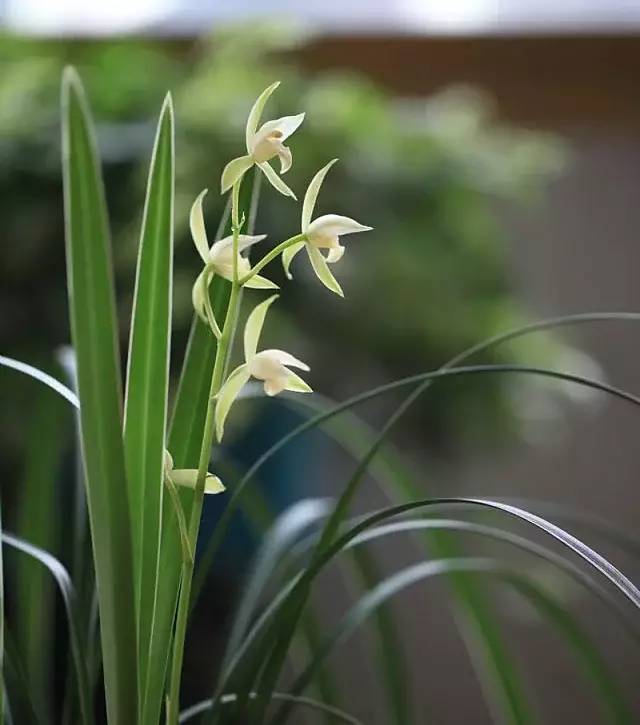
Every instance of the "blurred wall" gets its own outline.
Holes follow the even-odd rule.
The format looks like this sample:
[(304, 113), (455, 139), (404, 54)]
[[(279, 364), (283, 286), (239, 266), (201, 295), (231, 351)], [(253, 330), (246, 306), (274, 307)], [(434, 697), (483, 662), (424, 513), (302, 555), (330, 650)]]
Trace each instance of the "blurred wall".
[[(555, 37), (521, 38), (336, 38), (317, 41), (300, 52), (301, 63), (310, 68), (354, 66), (404, 96), (424, 95), (454, 83), (474, 83), (495, 97), (502, 117), (530, 128), (558, 131), (570, 142), (571, 160), (566, 173), (552, 185), (542, 201), (526, 210), (505, 210), (505, 219), (512, 231), (511, 268), (519, 295), (535, 319), (582, 311), (640, 310), (640, 96), (637, 90), (637, 71), (640, 66), (640, 36)], [(471, 449), (461, 452), (460, 468), (440, 470), (430, 461), (422, 461), (432, 487), (435, 473), (439, 493), (533, 498), (563, 503), (572, 508), (602, 516), (615, 525), (634, 531), (640, 515), (640, 460), (637, 454), (639, 412), (620, 401), (600, 399), (593, 406), (570, 408), (563, 423), (550, 424), (546, 435), (489, 453)], [(397, 604), (414, 638), (406, 638), (413, 652), (416, 686), (433, 705), (432, 722), (489, 722), (489, 713), (482, 710), (471, 670), (467, 667), (444, 603), (432, 592), (405, 598)], [(532, 661), (536, 687), (545, 688), (544, 722), (597, 722), (588, 692), (549, 635), (505, 596), (523, 666)], [(609, 382), (636, 393), (640, 392), (640, 328), (637, 323), (607, 323), (577, 328), (566, 333), (576, 344), (596, 358)], [(569, 592), (587, 621), (598, 622), (598, 634), (618, 672), (637, 673), (638, 658), (618, 626), (611, 623), (598, 606), (578, 592)], [(588, 541), (619, 565), (632, 579), (640, 573), (636, 563), (596, 538)], [(425, 678), (424, 661), (434, 655), (438, 656), (438, 673)], [(407, 561), (407, 552), (399, 548), (382, 553), (390, 562)], [(428, 622), (419, 602), (429, 601)]]

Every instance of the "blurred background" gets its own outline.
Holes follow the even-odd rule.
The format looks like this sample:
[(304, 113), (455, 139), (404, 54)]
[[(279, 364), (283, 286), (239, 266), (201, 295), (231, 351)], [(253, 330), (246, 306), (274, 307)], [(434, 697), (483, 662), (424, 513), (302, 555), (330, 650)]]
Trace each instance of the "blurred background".
[[(473, 343), (533, 319), (575, 312), (640, 309), (638, 229), (640, 181), (640, 4), (632, 0), (363, 0), (350, 2), (266, 0), (221, 4), (208, 0), (147, 0), (94, 4), (72, 0), (0, 0), (0, 207), (4, 229), (0, 257), (0, 352), (62, 375), (57, 353), (69, 340), (66, 300), (58, 106), (60, 70), (67, 63), (78, 65), (94, 109), (105, 173), (116, 268), (123, 350), (126, 346), (145, 178), (157, 115), (167, 89), (173, 93), (177, 120), (177, 192), (173, 367), (177, 376), (192, 314), (189, 294), (200, 265), (188, 235), (187, 213), (195, 194), (207, 186), (206, 215), (212, 235), (224, 206), (217, 192), (222, 165), (241, 152), (247, 111), (257, 94), (276, 78), (284, 82), (268, 108), (268, 117), (307, 111), (304, 127), (290, 140), (295, 162), (286, 180), (300, 195), (314, 172), (333, 156), (341, 158), (322, 190), (318, 212), (348, 214), (376, 230), (347, 240), (347, 253), (336, 270), (347, 300), (334, 299), (299, 263), (266, 332), (273, 346), (291, 350), (311, 365), (313, 388), (339, 400), (393, 379), (437, 367)], [(638, 520), (636, 412), (627, 406), (563, 385), (514, 376), (482, 376), (436, 384), (393, 431), (392, 437), (426, 495), (479, 495), (534, 499), (605, 517), (618, 529), (633, 529)], [(51, 519), (50, 531), (38, 542), (64, 555), (65, 533), (54, 510), (64, 511), (70, 454), (74, 422), (63, 404), (13, 372), (0, 370), (0, 472), (10, 527), (27, 536), (41, 518)], [(432, 585), (400, 597), (393, 607), (401, 616), (415, 687), (416, 722), (485, 722), (491, 719), (451, 614), (445, 590)], [(481, 361), (543, 365), (607, 380), (637, 392), (638, 333), (633, 323), (607, 323), (530, 337), (486, 354)], [(492, 591), (544, 722), (597, 722), (592, 699), (558, 641), (519, 601)], [(300, 449), (279, 456), (260, 481), (267, 504), (275, 511), (303, 496), (338, 492), (355, 464), (334, 442), (318, 433), (305, 438)], [(241, 470), (305, 414), (283, 402), (248, 401), (234, 414), (224, 461), (230, 470)], [(198, 638), (211, 637), (211, 617), (224, 615), (254, 543), (240, 520), (233, 543), (212, 579), (198, 621)], [(639, 660), (620, 629), (583, 593), (555, 580), (549, 585), (592, 622), (616, 672), (633, 680)], [(298, 206), (263, 187), (256, 228), (274, 244), (298, 229)], [(370, 678), (371, 642), (365, 637), (348, 645), (338, 664), (347, 677)], [(330, 624), (349, 601), (339, 579), (328, 577), (318, 596), (319, 610)], [(382, 425), (401, 398), (391, 394), (357, 411), (375, 428)], [(375, 549), (386, 569), (415, 560), (410, 547), (397, 541)], [(368, 723), (386, 723), (370, 687), (352, 709)], [(211, 661), (209, 642), (190, 662), (194, 699)], [(602, 540), (591, 542), (634, 578), (634, 562)], [(369, 510), (383, 500), (370, 480), (358, 505)], [(36, 506), (21, 505), (21, 491), (43, 490)], [(215, 524), (216, 508), (207, 511), (207, 526)], [(478, 541), (469, 539), (464, 548), (477, 552)], [(269, 276), (284, 281), (276, 264)], [(438, 668), (427, 665), (437, 652)]]

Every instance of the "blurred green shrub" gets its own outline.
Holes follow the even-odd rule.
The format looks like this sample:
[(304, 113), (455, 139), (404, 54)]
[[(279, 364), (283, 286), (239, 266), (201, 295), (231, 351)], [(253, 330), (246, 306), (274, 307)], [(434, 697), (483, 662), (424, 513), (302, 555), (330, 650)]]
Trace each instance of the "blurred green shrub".
[[(61, 67), (69, 61), (80, 67), (99, 123), (120, 288), (131, 290), (145, 172), (156, 115), (167, 87), (174, 93), (178, 127), (177, 230), (175, 294), (176, 350), (182, 349), (191, 316), (190, 289), (199, 264), (187, 234), (187, 212), (194, 197), (204, 186), (212, 189), (205, 203), (211, 231), (223, 210), (218, 191), (220, 171), (228, 159), (240, 153), (247, 108), (260, 90), (277, 78), (284, 81), (269, 116), (309, 111), (305, 132), (292, 139), (295, 163), (286, 180), (301, 196), (312, 174), (332, 156), (342, 156), (323, 189), (318, 212), (348, 213), (376, 228), (372, 234), (347, 240), (347, 253), (337, 272), (350, 299), (344, 306), (318, 285), (294, 285), (287, 291), (286, 314), (273, 334), (278, 346), (287, 349), (287, 336), (296, 336), (296, 353), (312, 364), (314, 387), (339, 397), (381, 381), (435, 367), (470, 344), (523, 321), (523, 314), (514, 301), (507, 266), (507, 240), (495, 202), (521, 203), (535, 196), (561, 168), (565, 152), (557, 139), (499, 124), (490, 100), (479, 91), (461, 87), (422, 101), (397, 100), (358, 74), (346, 71), (307, 75), (295, 65), (291, 51), (300, 39), (268, 28), (238, 29), (195, 42), (127, 41), (51, 42), (9, 38), (0, 40), (0, 202), (4, 231), (0, 269), (0, 333), (6, 353), (37, 361), (68, 339), (64, 279), (62, 200), (59, 159), (58, 84)], [(443, 441), (454, 424), (457, 438), (466, 432), (503, 433), (513, 421), (511, 380), (482, 378), (434, 387), (419, 419), (434, 440)], [(277, 194), (265, 193), (261, 202), (256, 232), (267, 229), (273, 244), (297, 231), (297, 208)], [(535, 362), (553, 353), (553, 345), (537, 337), (528, 350), (502, 352), (506, 360)], [(3, 426), (13, 425), (19, 400), (2, 406)], [(130, 313), (130, 299), (122, 295), (119, 300), (123, 320)], [(301, 276), (309, 272), (301, 261), (292, 271)], [(297, 320), (316, 320), (314, 329)]]

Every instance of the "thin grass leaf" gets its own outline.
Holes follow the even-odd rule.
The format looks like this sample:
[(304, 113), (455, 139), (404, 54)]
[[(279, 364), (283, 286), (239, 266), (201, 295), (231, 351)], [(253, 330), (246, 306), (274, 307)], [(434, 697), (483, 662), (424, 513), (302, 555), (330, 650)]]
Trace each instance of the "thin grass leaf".
[(66, 569), (57, 559), (47, 552), (19, 538), (5, 532), (1, 535), (3, 543), (37, 561), (47, 569), (55, 581), (62, 597), (69, 630), (69, 637), (80, 706), (81, 722), (85, 725), (89, 725), (94, 722), (93, 712), (84, 657), (85, 651), (80, 633), (77, 626), (77, 616), (75, 602), (75, 593), (70, 578)]
[[(640, 644), (640, 625), (636, 619), (630, 616), (627, 610), (610, 591), (564, 556), (514, 533), (491, 526), (463, 520), (451, 520), (435, 519), (410, 519), (371, 528), (351, 539), (345, 547), (346, 550), (379, 538), (400, 533), (423, 530), (444, 530), (472, 534), (506, 543), (547, 562), (558, 568), (596, 597), (619, 618), (629, 634)], [(304, 551), (304, 542), (300, 542), (302, 551)]]
[(628, 555), (636, 558), (640, 558), (640, 538), (631, 531), (609, 521), (602, 517), (592, 513), (573, 509), (553, 502), (534, 499), (513, 499), (509, 498), (503, 500), (507, 503), (512, 503), (518, 506), (526, 505), (527, 510), (534, 511), (543, 515), (547, 518), (552, 518), (564, 524), (570, 524), (585, 532), (597, 535), (608, 543), (613, 545)]
[[(601, 700), (610, 721), (617, 723), (631, 723), (630, 711), (620, 693), (614, 677), (592, 643), (587, 633), (568, 612), (529, 578), (511, 571), (493, 560), (476, 558), (472, 559), (450, 559), (422, 562), (395, 573), (380, 583), (357, 602), (348, 612), (314, 657), (305, 672), (296, 680), (291, 689), (291, 695), (299, 695), (312, 678), (315, 670), (335, 647), (345, 642), (358, 627), (380, 607), (403, 590), (429, 578), (450, 574), (452, 569), (468, 572), (488, 573), (497, 576), (513, 586), (547, 619), (551, 621), (564, 636), (595, 685), (600, 688)], [(270, 721), (270, 725), (282, 725), (290, 710), (289, 703), (284, 703)]]
[(145, 699), (150, 641), (155, 613), (159, 569), (163, 496), (163, 460), (165, 445), (169, 372), (173, 254), (174, 152), (174, 123), (171, 96), (167, 95), (160, 114), (150, 166), (139, 247), (128, 362), (124, 425), (124, 440), (128, 482), (131, 490), (135, 593), (138, 631), (139, 691), (142, 695), (142, 723), (146, 723)]
[[(364, 725), (361, 721), (336, 707), (327, 704), (307, 697), (297, 696), (293, 696), (287, 693), (274, 692), (271, 700), (291, 702), (293, 705), (307, 707), (318, 712), (329, 716), (333, 721), (346, 723), (350, 725)], [(205, 712), (213, 706), (213, 701), (209, 699), (195, 705), (182, 712), (180, 716), (179, 723), (184, 723)], [(234, 693), (222, 696), (221, 701), (223, 705), (237, 702), (237, 697)], [(250, 693), (250, 698), (255, 698), (255, 693)]]
[(62, 139), (68, 286), (72, 336), (77, 359), (79, 397), (81, 401), (81, 431), (98, 595), (100, 603), (100, 621), (107, 713), (110, 722), (135, 723), (138, 715), (136, 633), (133, 582), (130, 500), (126, 477), (122, 436), (122, 403), (112, 266), (103, 186), (87, 103), (81, 83), (74, 70), (66, 69), (62, 84)]
[(55, 378), (43, 371), (26, 363), (4, 356), (0, 355), (0, 366), (15, 370), (31, 377), (46, 385), (70, 402), (74, 407), (79, 408), (79, 399), (75, 393)]

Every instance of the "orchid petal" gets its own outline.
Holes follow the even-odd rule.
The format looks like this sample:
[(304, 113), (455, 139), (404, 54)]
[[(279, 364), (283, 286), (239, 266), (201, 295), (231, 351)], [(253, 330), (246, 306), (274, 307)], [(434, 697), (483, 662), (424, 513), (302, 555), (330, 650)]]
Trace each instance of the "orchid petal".
[(286, 381), (285, 390), (302, 393), (309, 393), (313, 392), (312, 388), (299, 376), (295, 373), (291, 371), (288, 371), (288, 375)]
[(264, 381), (263, 388), (266, 395), (270, 397), (277, 395), (282, 392), (285, 388), (286, 384), (286, 379), (283, 375), (283, 377), (273, 378), (268, 379)]
[(274, 188), (284, 195), (292, 197), (295, 201), (297, 199), (293, 191), (283, 182), (275, 171), (268, 162), (263, 162), (258, 165)]
[(361, 225), (356, 221), (348, 217), (332, 214), (328, 214), (319, 217), (313, 221), (305, 231), (310, 237), (316, 235), (324, 237), (334, 237), (359, 232), (370, 231), (372, 227)]
[(279, 139), (282, 143), (293, 134), (301, 125), (305, 117), (305, 112), (296, 115), (288, 116), (266, 122), (257, 132), (254, 137), (254, 142), (257, 137), (261, 139), (268, 136), (274, 132), (279, 132)]
[[(267, 235), (248, 235), (240, 234), (238, 237), (238, 251), (241, 252), (255, 244), (265, 239)], [(220, 251), (233, 246), (233, 235), (230, 235), (214, 243), (211, 251), (215, 254), (216, 251)]]
[[(176, 469), (171, 471), (170, 480), (176, 485), (195, 489), (197, 481), (198, 469)], [(219, 477), (207, 472), (206, 475), (204, 492), (207, 494), (216, 494), (225, 491), (225, 487), (222, 483)]]
[(269, 298), (255, 307), (247, 319), (244, 334), (244, 347), (245, 359), (248, 364), (254, 356), (255, 356), (260, 336), (268, 308), (277, 299), (278, 295), (274, 295)]
[(209, 287), (215, 274), (210, 264), (202, 270), (202, 272), (197, 277), (192, 289), (192, 301), (195, 311), (205, 323), (209, 325), (214, 335), (219, 339), (222, 333), (215, 317), (211, 304), (209, 293)]
[(207, 322), (204, 297), (206, 293), (206, 276), (207, 270), (203, 269), (194, 282), (192, 289), (192, 302), (194, 309), (204, 322)]
[(281, 166), (280, 170), (280, 174), (284, 174), (291, 168), (292, 164), (292, 154), (290, 149), (286, 146), (281, 146), (278, 152), (278, 156), (280, 160)]
[(251, 149), (254, 137), (263, 111), (267, 101), (271, 95), (279, 86), (281, 82), (275, 82), (263, 91), (256, 100), (253, 105), (248, 117), (246, 127), (246, 145), (248, 153), (251, 153)]
[(345, 250), (344, 246), (338, 244), (338, 246), (329, 249), (326, 259), (326, 263), (332, 264), (337, 262), (341, 259), (344, 254)]
[(215, 415), (214, 413), (217, 439), (221, 442), (224, 432), (224, 425), (229, 412), (236, 398), (250, 377), (247, 364), (243, 364), (234, 370), (230, 375), (216, 397)]
[(202, 204), (204, 197), (207, 193), (207, 188), (198, 195), (191, 208), (190, 213), (190, 228), (192, 237), (197, 250), (205, 265), (209, 258), (209, 247), (204, 220)]
[(301, 229), (303, 233), (306, 233), (308, 227), (309, 227), (319, 192), (325, 176), (332, 165), (336, 163), (338, 159), (334, 159), (318, 171), (311, 181), (307, 189), (304, 199), (302, 212)]
[(282, 255), (282, 261), (284, 269), (285, 274), (289, 280), (293, 278), (289, 270), (292, 261), (296, 254), (305, 246), (305, 242), (301, 241), (291, 245), (285, 249)]
[(242, 286), (252, 289), (279, 289), (279, 286), (275, 283), (268, 279), (259, 275), (255, 275)]
[(309, 366), (292, 355), (285, 351), (277, 349), (262, 350), (263, 353), (267, 353), (274, 359), (283, 365), (288, 366), (292, 366), (304, 370), (308, 372), (310, 370)]
[(320, 281), (330, 290), (344, 298), (344, 294), (339, 284), (329, 269), (326, 261), (319, 250), (308, 244), (306, 246), (309, 257), (315, 273)]
[(221, 192), (223, 194), (231, 188), (255, 162), (250, 155), (240, 157), (235, 158), (226, 165), (222, 173), (221, 180)]

